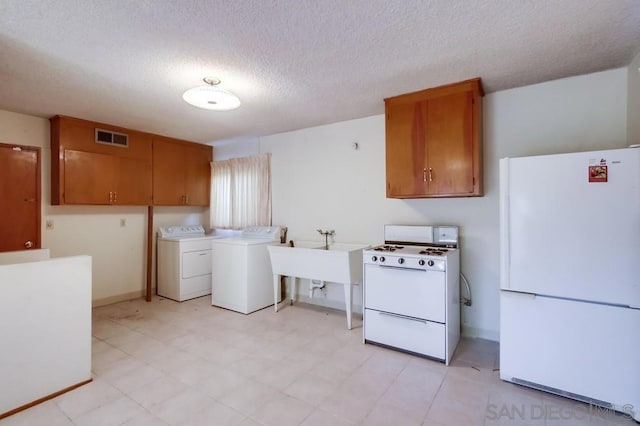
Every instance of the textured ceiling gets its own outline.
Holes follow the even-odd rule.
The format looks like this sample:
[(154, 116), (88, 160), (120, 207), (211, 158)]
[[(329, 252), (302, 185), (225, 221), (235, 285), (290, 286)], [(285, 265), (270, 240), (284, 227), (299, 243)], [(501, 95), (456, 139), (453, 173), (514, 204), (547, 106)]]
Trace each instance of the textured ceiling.
[[(0, 108), (45, 117), (62, 114), (205, 143), (242, 136), (263, 135), (383, 113), (383, 98), (475, 77), (481, 77), (486, 93), (555, 79), (628, 65), (640, 47), (640, 0), (210, 0), (0, 0)], [(226, 112), (202, 111), (183, 102), (182, 92), (201, 83), (204, 76), (216, 76), (222, 80), (221, 87), (236, 93), (243, 103), (239, 109)]]

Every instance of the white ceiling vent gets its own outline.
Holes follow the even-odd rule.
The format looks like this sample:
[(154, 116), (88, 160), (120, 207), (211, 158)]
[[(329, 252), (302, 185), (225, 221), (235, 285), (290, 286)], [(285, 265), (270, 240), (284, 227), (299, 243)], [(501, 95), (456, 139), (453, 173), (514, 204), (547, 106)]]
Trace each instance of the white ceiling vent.
[(121, 133), (95, 128), (95, 142), (97, 143), (117, 146), (122, 147), (128, 147), (128, 135)]

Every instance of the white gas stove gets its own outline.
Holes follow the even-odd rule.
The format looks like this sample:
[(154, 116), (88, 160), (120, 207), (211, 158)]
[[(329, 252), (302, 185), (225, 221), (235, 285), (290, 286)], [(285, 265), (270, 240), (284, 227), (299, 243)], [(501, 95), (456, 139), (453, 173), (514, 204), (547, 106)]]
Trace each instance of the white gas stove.
[(460, 311), (458, 229), (453, 226), (415, 226), (385, 225), (385, 244), (363, 251), (364, 273), (364, 341), (437, 359), (449, 364), (460, 337)]

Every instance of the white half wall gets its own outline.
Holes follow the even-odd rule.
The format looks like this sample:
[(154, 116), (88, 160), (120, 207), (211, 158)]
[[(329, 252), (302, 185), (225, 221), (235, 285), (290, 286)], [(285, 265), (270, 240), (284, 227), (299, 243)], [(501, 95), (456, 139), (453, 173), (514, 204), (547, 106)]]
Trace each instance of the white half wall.
[[(474, 305), (462, 309), (463, 332), (467, 335), (499, 340), (499, 238), (498, 159), (505, 156), (520, 156), (625, 147), (627, 138), (627, 67), (598, 73), (574, 77), (489, 94), (484, 97), (484, 138), (485, 196), (477, 198), (424, 199), (410, 200), (387, 199), (385, 195), (385, 143), (384, 116), (380, 115), (262, 137), (259, 146), (240, 150), (238, 157), (267, 151), (272, 153), (273, 224), (289, 226), (289, 239), (321, 240), (315, 229), (336, 229), (335, 242), (379, 244), (383, 242), (383, 224), (448, 224), (460, 226), (461, 269), (471, 285)], [(342, 286), (330, 285), (327, 294), (313, 299), (315, 303), (336, 307), (343, 307)], [(361, 305), (361, 297), (354, 294), (354, 305)], [(303, 297), (308, 290), (301, 284), (300, 293)]]
[[(146, 285), (146, 226), (147, 206), (76, 206), (72, 205), (52, 206), (50, 202), (50, 162), (51, 158), (49, 124), (48, 119), (0, 110), (0, 143), (41, 147), (41, 184), (42, 200), (41, 247), (50, 249), (51, 257), (86, 255), (92, 256), (92, 296), (94, 304), (99, 305), (142, 296)], [(154, 240), (158, 227), (163, 225), (194, 224), (202, 223), (207, 228), (209, 223), (208, 209), (199, 207), (154, 207)], [(48, 220), (52, 220), (54, 227), (49, 231), (45, 225)], [(155, 285), (155, 264), (152, 276), (153, 287)], [(125, 219), (126, 225), (121, 228), (120, 219)]]
[[(91, 380), (91, 290), (90, 285), (92, 259), (87, 256), (76, 256), (0, 266), (0, 335), (2, 339), (3, 349), (0, 353), (0, 373), (2, 388), (0, 395), (0, 415), (25, 406), (41, 399)], [(44, 252), (32, 256), (22, 253), (20, 257), (42, 257)], [(11, 253), (2, 260), (16, 256)]]

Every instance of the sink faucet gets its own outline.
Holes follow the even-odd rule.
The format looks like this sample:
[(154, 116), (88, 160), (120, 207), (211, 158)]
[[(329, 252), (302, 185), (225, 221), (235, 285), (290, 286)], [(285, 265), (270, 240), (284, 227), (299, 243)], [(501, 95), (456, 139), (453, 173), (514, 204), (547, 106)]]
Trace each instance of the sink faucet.
[(320, 230), (322, 229), (317, 229), (317, 233), (318, 232), (325, 237), (325, 245), (324, 249), (327, 250), (329, 249), (328, 242), (328, 236), (332, 236), (335, 234), (335, 230), (326, 231)]

